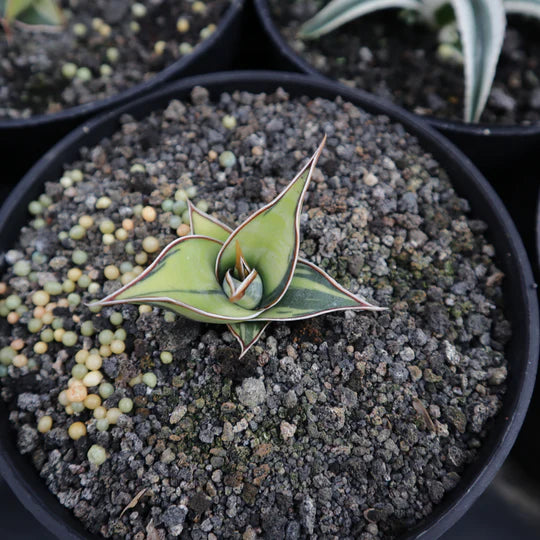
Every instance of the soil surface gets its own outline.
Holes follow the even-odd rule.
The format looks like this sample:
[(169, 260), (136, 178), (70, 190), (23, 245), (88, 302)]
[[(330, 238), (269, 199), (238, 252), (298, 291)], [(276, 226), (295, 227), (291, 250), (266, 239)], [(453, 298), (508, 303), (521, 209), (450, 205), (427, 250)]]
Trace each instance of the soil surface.
[[(386, 98), (418, 114), (462, 121), (464, 108), (464, 77), (462, 65), (440, 59), (437, 53), (438, 46), (437, 33), (421, 24), (407, 24), (397, 10), (388, 10), (362, 17), (316, 40), (303, 41), (297, 38), (298, 28), (327, 2), (298, 0), (291, 2), (269, 0), (275, 23), (285, 39), (294, 50), (320, 72), (351, 86), (357, 87)], [(480, 122), (502, 124), (532, 124), (540, 121), (540, 42), (538, 38), (540, 22), (514, 15), (509, 17), (503, 49), (500, 57), (492, 90)]]
[[(503, 314), (502, 279), (484, 224), (470, 215), (468, 202), (456, 195), (444, 171), (401, 126), (340, 101), (290, 97), (281, 90), (272, 95), (223, 94), (218, 104), (209, 103), (207, 90), (195, 88), (190, 102), (172, 101), (167, 109), (139, 122), (124, 116), (121, 130), (94, 147), (82, 149), (81, 159), (68, 165), (61, 180), (48, 182), (17, 245), (5, 255), (5, 272), (0, 283), (0, 348), (2, 397), (9, 405), (20, 451), (31, 459), (51, 491), (93, 532), (116, 538), (308, 538), (390, 538), (428, 516), (474, 460), (503, 398), (507, 368), (504, 347), (512, 332)], [(307, 195), (301, 218), (301, 255), (325, 269), (350, 291), (389, 310), (381, 313), (345, 312), (293, 323), (271, 324), (251, 351), (239, 362), (240, 348), (225, 326), (196, 323), (160, 310), (128, 305), (92, 313), (86, 304), (113, 291), (151, 261), (158, 252), (145, 253), (150, 235), (163, 247), (177, 236), (186, 196), (232, 227), (281, 192), (327, 133), (328, 140)], [(113, 385), (101, 405), (111, 411), (127, 396), (135, 406), (108, 426), (93, 417), (99, 413), (63, 399), (75, 364), (88, 362), (82, 349), (102, 358), (102, 380)], [(89, 463), (87, 451), (97, 443), (108, 455), (100, 467)], [(73, 441), (67, 431), (74, 421), (84, 424), (87, 434)], [(38, 420), (50, 414), (53, 425), (37, 430)], [(44, 288), (52, 291), (45, 306), (43, 296), (34, 293)], [(101, 395), (103, 388), (90, 387), (87, 392)]]
[[(14, 24), (11, 29), (11, 39), (7, 39), (5, 32), (0, 28), (0, 118), (22, 118), (37, 114), (50, 113), (112, 96), (150, 78), (189, 52), (213, 32), (230, 0), (207, 0), (203, 3), (190, 0), (85, 0), (60, 0), (67, 20), (64, 28), (57, 32), (28, 30)], [(203, 4), (203, 9), (194, 9), (194, 4)], [(178, 19), (186, 20), (177, 28)]]

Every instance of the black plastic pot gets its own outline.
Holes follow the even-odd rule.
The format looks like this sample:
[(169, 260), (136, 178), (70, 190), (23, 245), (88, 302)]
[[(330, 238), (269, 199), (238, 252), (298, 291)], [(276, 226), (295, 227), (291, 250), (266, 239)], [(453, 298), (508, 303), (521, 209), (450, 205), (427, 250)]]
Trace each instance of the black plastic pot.
[(538, 273), (540, 277), (540, 186), (538, 189), (538, 193), (536, 205), (536, 222), (535, 226), (536, 248), (536, 261)]
[[(540, 124), (528, 126), (514, 125), (476, 124), (468, 124), (459, 121), (447, 120), (426, 116), (424, 119), (433, 127), (442, 133), (462, 150), (490, 179), (491, 173), (499, 173), (503, 170), (509, 173), (524, 159), (532, 159), (534, 153), (540, 146)], [(262, 27), (272, 45), (269, 55), (272, 69), (279, 69), (304, 73), (319, 78), (329, 79), (305, 60), (290, 47), (277, 28), (271, 15), (267, 0), (254, 0), (254, 5)]]
[(8, 174), (14, 177), (21, 176), (48, 149), (62, 137), (84, 121), (100, 113), (138, 98), (155, 90), (168, 81), (198, 74), (230, 69), (238, 50), (245, 0), (232, 0), (219, 23), (215, 32), (198, 46), (193, 53), (179, 59), (147, 81), (142, 82), (110, 97), (63, 110), (57, 113), (38, 115), (25, 119), (0, 119), (0, 159), (8, 168)]
[[(185, 79), (119, 109), (107, 113), (80, 126), (49, 151), (27, 174), (11, 194), (0, 211), (0, 252), (10, 248), (17, 238), (19, 229), (27, 220), (27, 204), (39, 194), (45, 181), (61, 174), (63, 165), (77, 158), (79, 148), (96, 144), (119, 128), (119, 117), (126, 113), (140, 119), (154, 110), (164, 108), (172, 98), (188, 98), (191, 88), (196, 85), (204, 85), (214, 98), (224, 91), (243, 90), (255, 92), (270, 92), (280, 86), (292, 95), (305, 95), (334, 99), (339, 95), (372, 113), (387, 115), (417, 137), (425, 150), (431, 152), (448, 173), (457, 192), (469, 200), (474, 215), (488, 223), (490, 240), (495, 245), (498, 256), (498, 264), (506, 276), (504, 292), (508, 314), (513, 325), (514, 336), (506, 349), (510, 367), (507, 392), (504, 397), (502, 409), (494, 421), (476, 462), (468, 467), (459, 483), (424, 521), (405, 534), (403, 538), (438, 537), (459, 519), (489, 484), (509, 452), (521, 426), (533, 388), (538, 359), (539, 341), (538, 305), (530, 265), (520, 238), (503, 204), (490, 186), (470, 161), (441, 135), (416, 117), (371, 95), (352, 91), (324, 80), (315, 80), (299, 74), (257, 71), (221, 73)], [(67, 539), (88, 537), (82, 526), (47, 489), (30, 461), (19, 453), (8, 421), (6, 407), (2, 404), (0, 408), (0, 473), (23, 503), (41, 522), (60, 538)]]

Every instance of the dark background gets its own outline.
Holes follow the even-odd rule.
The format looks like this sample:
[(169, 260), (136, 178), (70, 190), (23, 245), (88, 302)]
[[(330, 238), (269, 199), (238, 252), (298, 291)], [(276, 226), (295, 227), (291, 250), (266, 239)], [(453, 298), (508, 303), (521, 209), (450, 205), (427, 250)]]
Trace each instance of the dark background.
[[(504, 540), (509, 539), (532, 540), (540, 539), (540, 390), (537, 385), (524, 425), (510, 456), (492, 484), (460, 521), (441, 538), (445, 540), (469, 539), (484, 540)], [(482, 171), (500, 196), (510, 213), (522, 237), (535, 273), (536, 283), (540, 281), (539, 261), (540, 245), (540, 170), (537, 156), (531, 155), (526, 159), (492, 170), (487, 165)], [(0, 513), (2, 520), (0, 527), (0, 540), (48, 540), (54, 538), (32, 517), (11, 492), (6, 484), (0, 478)], [(232, 69), (275, 69), (271, 58), (270, 47), (256, 21), (251, 4), (249, 1), (240, 42), (240, 51)], [(14, 155), (12, 160), (3, 160), (0, 181), (0, 204), (4, 201), (9, 192), (25, 172), (54, 141), (44, 141), (40, 148), (21, 148), (20, 156)]]

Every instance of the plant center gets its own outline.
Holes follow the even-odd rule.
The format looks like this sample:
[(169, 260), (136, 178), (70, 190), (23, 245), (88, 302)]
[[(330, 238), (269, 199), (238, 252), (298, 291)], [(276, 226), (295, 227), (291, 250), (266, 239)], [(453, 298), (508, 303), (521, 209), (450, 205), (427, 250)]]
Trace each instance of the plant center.
[(235, 266), (227, 271), (222, 283), (222, 287), (225, 293), (231, 302), (247, 309), (255, 309), (259, 304), (262, 298), (263, 292), (263, 287), (262, 280), (255, 269), (252, 270), (244, 258), (238, 240), (236, 243), (236, 259)]

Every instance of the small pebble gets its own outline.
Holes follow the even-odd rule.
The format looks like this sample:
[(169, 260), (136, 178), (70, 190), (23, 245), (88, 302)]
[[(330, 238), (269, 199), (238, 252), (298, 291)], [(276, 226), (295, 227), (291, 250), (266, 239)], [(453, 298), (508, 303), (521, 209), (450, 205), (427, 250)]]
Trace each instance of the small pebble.
[(37, 429), (40, 433), (46, 433), (50, 431), (52, 427), (53, 423), (53, 421), (52, 417), (48, 415), (45, 415), (40, 418), (38, 422)]
[(75, 422), (69, 426), (68, 431), (69, 437), (74, 440), (77, 440), (86, 435), (87, 432), (85, 424), (81, 422)]
[(220, 165), (224, 168), (229, 168), (234, 166), (236, 162), (236, 157), (233, 152), (229, 151), (225, 151), (221, 153), (219, 157), (219, 161)]
[(150, 372), (148, 372), (142, 375), (142, 382), (148, 386), (148, 387), (153, 388), (157, 385), (157, 377), (154, 373)]
[(105, 462), (107, 458), (106, 451), (102, 446), (95, 444), (89, 448), (87, 455), (89, 462), (94, 465), (99, 466)]
[(158, 239), (152, 236), (147, 236), (149, 237), (145, 237), (142, 243), (142, 246), (145, 252), (150, 253), (154, 253), (158, 251), (160, 247)]

